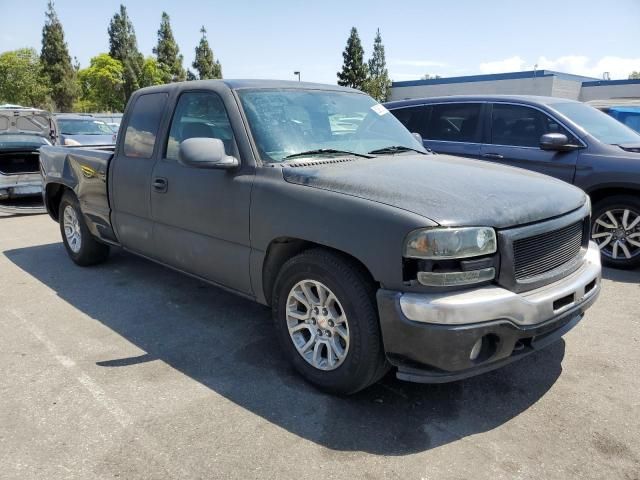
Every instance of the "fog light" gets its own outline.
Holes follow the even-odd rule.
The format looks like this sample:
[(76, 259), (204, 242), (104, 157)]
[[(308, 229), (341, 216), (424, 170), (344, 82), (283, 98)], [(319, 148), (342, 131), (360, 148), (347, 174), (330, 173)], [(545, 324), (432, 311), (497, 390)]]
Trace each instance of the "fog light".
[(479, 356), (482, 349), (483, 339), (485, 337), (482, 337), (476, 341), (473, 346), (471, 350), (470, 355), (469, 357), (471, 361), (475, 361), (478, 357)]
[(417, 277), (420, 284), (427, 286), (437, 286), (441, 287), (448, 286), (460, 286), (484, 282), (495, 278), (495, 268), (491, 267), (489, 268), (460, 272), (418, 272)]

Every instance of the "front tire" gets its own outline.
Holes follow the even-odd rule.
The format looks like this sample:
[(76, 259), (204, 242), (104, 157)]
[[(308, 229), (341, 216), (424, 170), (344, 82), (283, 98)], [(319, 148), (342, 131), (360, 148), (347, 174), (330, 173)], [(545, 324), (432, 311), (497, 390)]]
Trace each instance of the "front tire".
[(640, 198), (629, 195), (619, 195), (606, 198), (596, 203), (593, 209), (591, 237), (598, 245), (601, 251), (603, 265), (614, 268), (629, 269), (640, 266)]
[(375, 299), (375, 288), (368, 276), (358, 264), (343, 256), (329, 251), (316, 249), (306, 251), (287, 261), (281, 269), (275, 283), (272, 304), (275, 328), (285, 354), (296, 370), (307, 380), (323, 390), (337, 394), (351, 394), (363, 389), (379, 380), (388, 369), (384, 353)]
[(71, 193), (67, 191), (62, 198), (59, 207), (59, 224), (63, 242), (69, 256), (77, 265), (84, 266), (94, 265), (105, 261), (109, 254), (109, 246), (97, 241), (90, 232), (87, 226), (79, 206), (77, 198)]

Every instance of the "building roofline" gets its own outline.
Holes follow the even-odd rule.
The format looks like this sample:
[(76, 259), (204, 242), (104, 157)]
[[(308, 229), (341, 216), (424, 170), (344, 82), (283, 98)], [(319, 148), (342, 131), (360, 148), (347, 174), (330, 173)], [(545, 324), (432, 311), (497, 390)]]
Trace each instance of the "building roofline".
[(599, 80), (592, 77), (588, 77), (549, 70), (529, 70), (531, 71), (510, 72), (506, 73), (463, 76), (422, 80), (402, 81), (392, 82), (392, 88), (428, 85), (462, 83), (489, 81), (508, 80), (554, 76), (561, 79), (570, 80), (583, 83), (587, 82), (592, 83)]
[(626, 79), (622, 80), (606, 80), (586, 81), (582, 83), (582, 87), (591, 87), (600, 86), (615, 85), (640, 84), (640, 79)]

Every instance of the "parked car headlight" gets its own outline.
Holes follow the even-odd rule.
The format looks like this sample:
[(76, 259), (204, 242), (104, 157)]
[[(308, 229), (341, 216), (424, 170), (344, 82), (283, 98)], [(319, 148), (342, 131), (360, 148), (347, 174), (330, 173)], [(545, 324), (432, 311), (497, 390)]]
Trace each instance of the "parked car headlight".
[(70, 138), (66, 138), (64, 141), (64, 145), (69, 146), (77, 146), (81, 145), (80, 142)]
[(461, 227), (459, 228), (434, 228), (422, 229), (411, 232), (408, 236), (405, 243), (404, 256), (410, 258), (437, 260), (458, 259), (491, 254), (496, 252), (497, 244), (495, 231), (489, 227)]

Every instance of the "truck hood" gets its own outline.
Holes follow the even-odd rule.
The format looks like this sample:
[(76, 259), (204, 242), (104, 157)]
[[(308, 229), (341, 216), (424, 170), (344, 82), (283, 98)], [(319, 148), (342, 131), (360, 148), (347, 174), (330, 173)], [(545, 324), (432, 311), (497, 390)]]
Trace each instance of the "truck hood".
[(331, 160), (303, 161), (283, 167), (284, 179), (288, 182), (332, 191), (386, 204), (418, 214), (444, 226), (466, 226), (479, 225), (503, 228), (534, 222), (565, 214), (582, 206), (586, 200), (586, 195), (579, 189), (559, 180), (543, 175), (516, 168), (502, 166), (487, 162), (444, 155), (402, 155), (347, 161)]
[(55, 143), (56, 133), (56, 125), (50, 113), (42, 110), (19, 107), (14, 109), (0, 109), (0, 133), (5, 134), (20, 134), (37, 135), (45, 138), (52, 143)]

